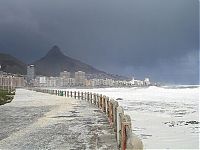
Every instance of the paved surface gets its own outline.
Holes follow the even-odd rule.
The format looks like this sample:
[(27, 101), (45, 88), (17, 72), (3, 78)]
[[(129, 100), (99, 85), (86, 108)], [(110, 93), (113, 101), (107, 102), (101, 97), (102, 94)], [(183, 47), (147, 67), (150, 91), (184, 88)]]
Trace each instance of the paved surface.
[(109, 125), (107, 120), (104, 114), (97, 108), (91, 104), (82, 100), (77, 100), (70, 98), (60, 97), (53, 95), (24, 90), (25, 89), (18, 89), (15, 96), (14, 100), (10, 103), (5, 105), (0, 106), (0, 149), (14, 149), (12, 150), (21, 149), (71, 149), (75, 150), (84, 149), (107, 149), (111, 150), (113, 149), (117, 149), (117, 145), (113, 129)]

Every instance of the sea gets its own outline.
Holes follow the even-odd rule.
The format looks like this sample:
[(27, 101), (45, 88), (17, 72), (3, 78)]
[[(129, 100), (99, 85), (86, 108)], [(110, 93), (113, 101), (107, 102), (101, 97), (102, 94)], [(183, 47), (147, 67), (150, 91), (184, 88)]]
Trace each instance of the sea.
[(164, 86), (158, 87), (154, 86), (146, 87), (119, 88), (107, 88), (85, 89), (69, 89), (72, 90), (97, 93), (105, 95), (118, 101), (120, 105), (124, 107), (126, 114), (130, 115), (132, 122), (132, 127), (133, 131), (142, 141), (145, 149), (199, 149), (199, 133), (200, 131), (199, 114), (200, 87), (191, 85), (178, 85), (174, 86)]

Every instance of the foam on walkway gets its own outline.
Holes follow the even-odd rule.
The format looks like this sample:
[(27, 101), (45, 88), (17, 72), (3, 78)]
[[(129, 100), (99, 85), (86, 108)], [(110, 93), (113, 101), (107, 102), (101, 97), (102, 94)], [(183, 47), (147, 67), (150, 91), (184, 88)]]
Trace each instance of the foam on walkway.
[(15, 97), (11, 103), (1, 106), (0, 107), (0, 149), (107, 149), (111, 150), (113, 149), (117, 149), (117, 143), (115, 137), (114, 131), (109, 125), (106, 116), (97, 108), (91, 104), (83, 100), (79, 100), (41, 93), (26, 90), (22, 89), (17, 89)]

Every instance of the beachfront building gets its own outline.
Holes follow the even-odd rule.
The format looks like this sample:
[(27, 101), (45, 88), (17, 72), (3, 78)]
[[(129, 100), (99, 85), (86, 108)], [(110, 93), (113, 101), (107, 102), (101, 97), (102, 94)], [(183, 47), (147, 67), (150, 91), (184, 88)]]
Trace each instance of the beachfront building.
[(75, 86), (75, 78), (68, 78), (54, 77), (40, 76), (36, 76), (36, 77), (34, 81), (34, 86), (43, 87), (71, 87)]
[(107, 79), (107, 77), (104, 81), (104, 84), (103, 85), (107, 87), (113, 87), (114, 85), (114, 80), (112, 79)]
[(60, 72), (60, 76), (58, 77), (51, 77), (41, 76), (37, 76), (34, 83), (34, 86), (47, 87), (77, 87), (81, 86), (88, 87), (124, 87), (143, 86), (149, 86), (150, 84), (149, 78), (145, 78), (142, 82), (142, 80), (135, 80), (134, 77), (131, 81), (121, 80), (116, 80), (105, 78), (106, 79), (100, 78), (87, 79), (86, 76), (85, 72), (80, 71), (76, 72), (75, 73), (74, 78), (71, 78), (71, 73), (66, 71), (62, 71), (64, 72)]
[(58, 79), (59, 81), (58, 77), (51, 77), (47, 78), (47, 87), (56, 87), (59, 82)]
[(75, 80), (75, 78), (68, 78), (67, 81), (67, 85), (70, 87), (72, 87), (76, 85)]
[(114, 85), (114, 80), (112, 79), (106, 79), (108, 78), (104, 79), (100, 79), (94, 78), (95, 79), (86, 80), (86, 86), (91, 87), (113, 87)]
[(17, 88), (24, 87), (25, 85), (25, 80), (23, 76), (15, 75), (1, 74), (0, 77), (0, 88), (3, 89), (7, 89), (9, 90)]
[(34, 81), (34, 86), (45, 87), (57, 87), (61, 86), (61, 84), (60, 77), (54, 77), (40, 76), (36, 76), (36, 77)]
[(70, 72), (66, 71), (62, 71), (64, 72), (60, 72), (60, 77), (62, 78), (66, 78), (64, 79), (70, 78)]
[(91, 79), (87, 81), (91, 84), (87, 84), (91, 87), (97, 87), (99, 84), (98, 80), (95, 78), (93, 79)]
[(35, 76), (35, 66), (33, 65), (28, 65), (27, 68), (27, 80), (28, 84), (29, 84), (33, 83)]
[(134, 80), (134, 85), (137, 86), (143, 86), (144, 84), (142, 80)]
[(25, 78), (22, 76), (14, 76), (12, 77), (11, 78), (11, 83), (12, 87), (16, 88), (20, 88), (25, 86)]
[(145, 78), (144, 81), (144, 85), (148, 86), (152, 83), (150, 83), (150, 79), (149, 78)]
[(47, 78), (49, 77), (43, 76), (36, 76), (36, 77), (34, 81), (34, 86), (45, 87), (47, 86)]
[(68, 87), (69, 85), (70, 72), (64, 71), (62, 72), (60, 72), (60, 86), (63, 87)]
[(134, 79), (134, 76), (130, 82), (129, 80), (129, 84), (128, 82), (129, 86), (147, 86), (151, 85), (150, 80), (149, 78), (145, 78), (142, 82), (142, 80), (138, 80)]
[(75, 72), (75, 80), (76, 86), (85, 86), (85, 78), (86, 80), (85, 72), (81, 71), (77, 71), (79, 72)]
[(129, 83), (132, 85), (130, 86), (134, 86), (135, 82), (135, 80), (133, 76), (132, 79)]

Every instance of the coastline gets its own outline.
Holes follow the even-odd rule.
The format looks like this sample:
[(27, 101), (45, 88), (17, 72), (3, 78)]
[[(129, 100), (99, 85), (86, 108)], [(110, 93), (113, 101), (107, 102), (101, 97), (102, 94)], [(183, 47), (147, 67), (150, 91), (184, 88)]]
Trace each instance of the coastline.
[[(102, 94), (114, 98), (114, 99), (121, 98), (118, 102), (125, 108), (125, 112), (131, 115), (132, 121), (132, 127), (137, 136), (139, 136), (144, 142), (144, 148), (155, 148), (156, 145), (158, 148), (188, 148), (199, 148), (198, 144), (199, 136), (199, 103), (198, 99), (199, 95), (199, 85), (194, 88), (190, 86), (183, 88), (174, 88), (152, 87), (147, 88), (109, 88), (87, 89), (79, 89), (82, 91), (93, 92)], [(197, 124), (191, 124), (186, 122), (197, 122)], [(157, 142), (155, 141), (160, 141), (155, 145), (152, 143)], [(74, 91), (78, 89), (68, 89)], [(188, 142), (186, 141), (194, 141), (192, 142)], [(162, 132), (157, 132), (160, 130)], [(171, 141), (171, 143), (168, 142)]]

